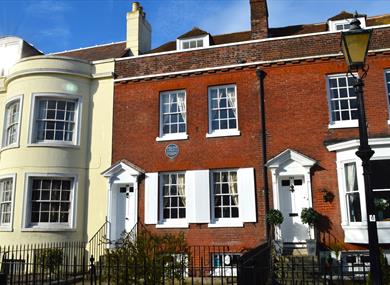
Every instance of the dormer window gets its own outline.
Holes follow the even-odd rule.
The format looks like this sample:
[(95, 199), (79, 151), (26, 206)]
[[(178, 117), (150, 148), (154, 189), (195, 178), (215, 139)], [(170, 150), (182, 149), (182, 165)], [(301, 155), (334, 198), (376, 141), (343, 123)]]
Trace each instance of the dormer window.
[(210, 46), (210, 36), (207, 32), (200, 29), (196, 27), (195, 26), (192, 30), (178, 37), (176, 43), (176, 49), (179, 50), (187, 50), (201, 48)]
[(182, 49), (198, 48), (203, 47), (203, 39), (190, 39), (188, 40), (183, 40), (182, 43)]
[(335, 24), (335, 29), (338, 31), (342, 31), (349, 30), (350, 28), (350, 23), (338, 23), (340, 24)]
[(206, 36), (190, 38), (182, 39), (177, 39), (177, 50), (182, 50), (195, 49), (200, 48), (207, 47), (211, 44), (210, 43), (209, 35), (204, 35)]
[[(354, 15), (350, 13), (345, 12), (341, 12), (341, 13), (333, 17), (328, 20), (328, 25), (329, 31), (345, 31), (350, 29), (350, 24), (354, 17)], [(361, 23), (361, 27), (364, 28), (366, 27), (366, 16), (364, 15), (358, 15), (358, 19)]]

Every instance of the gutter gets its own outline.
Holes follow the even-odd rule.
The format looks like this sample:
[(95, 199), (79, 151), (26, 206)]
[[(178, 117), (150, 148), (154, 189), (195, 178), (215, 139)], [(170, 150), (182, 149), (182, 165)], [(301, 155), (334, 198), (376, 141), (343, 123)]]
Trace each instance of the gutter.
[[(266, 165), (267, 161), (267, 140), (266, 125), (265, 104), (265, 100), (264, 81), (266, 74), (262, 69), (256, 69), (256, 74), (258, 78), (259, 82), (259, 98), (260, 102), (259, 102), (261, 125), (261, 133), (262, 155), (263, 181), (264, 187), (265, 211), (266, 215), (269, 211), (270, 207), (269, 198), (268, 171), (268, 169)], [(266, 236), (268, 242), (271, 238), (270, 226), (266, 221)]]

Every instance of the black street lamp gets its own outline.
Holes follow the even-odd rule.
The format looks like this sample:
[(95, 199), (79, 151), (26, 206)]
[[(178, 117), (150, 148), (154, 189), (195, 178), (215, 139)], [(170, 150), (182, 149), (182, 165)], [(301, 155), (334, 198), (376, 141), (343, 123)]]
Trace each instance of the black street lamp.
[[(374, 153), (368, 143), (367, 123), (366, 120), (363, 93), (364, 82), (363, 80), (366, 75), (368, 70), (365, 63), (366, 58), (371, 37), (372, 30), (365, 30), (361, 28), (357, 13), (355, 13), (350, 30), (342, 33), (341, 44), (343, 53), (349, 68), (348, 72), (355, 78), (354, 89), (357, 97), (360, 145), (356, 154), (362, 161), (366, 201), (367, 220), (368, 228), (368, 236), (370, 260), (370, 268), (373, 284), (378, 285), (382, 285), (382, 275), (380, 261), (380, 253), (379, 249), (376, 216), (376, 212), (370, 178), (371, 174), (370, 167), (370, 159)], [(359, 70), (362, 70), (362, 75), (359, 75)], [(355, 76), (354, 72), (358, 73)]]

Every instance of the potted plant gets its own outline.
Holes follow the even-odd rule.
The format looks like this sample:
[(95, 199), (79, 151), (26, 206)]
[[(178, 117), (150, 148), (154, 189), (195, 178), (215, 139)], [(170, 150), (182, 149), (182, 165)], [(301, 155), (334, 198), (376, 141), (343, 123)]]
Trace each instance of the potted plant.
[(384, 211), (389, 208), (390, 205), (388, 201), (384, 198), (378, 198), (380, 199), (375, 199), (374, 202), (378, 212), (378, 220), (381, 221), (384, 219)]
[(307, 249), (309, 257), (310, 256), (314, 256), (316, 255), (317, 243), (315, 239), (312, 239), (311, 234), (312, 230), (318, 222), (318, 221), (320, 217), (319, 213), (312, 208), (310, 207), (311, 208), (306, 208), (302, 209), (301, 216), (301, 220), (303, 224), (307, 224), (309, 227), (309, 231), (308, 229), (309, 235), (309, 239), (306, 240), (307, 244)]
[(329, 245), (329, 249), (331, 250), (331, 256), (333, 259), (340, 260), (341, 251), (343, 250), (344, 246), (341, 242), (335, 242)]
[[(266, 219), (268, 223), (271, 227), (271, 232), (275, 232), (275, 226), (278, 226), (283, 223), (284, 218), (283, 215), (280, 210), (274, 209), (270, 209), (266, 216)], [(279, 235), (275, 237), (274, 244), (275, 250), (276, 252), (281, 254), (283, 250), (283, 242), (280, 235)]]

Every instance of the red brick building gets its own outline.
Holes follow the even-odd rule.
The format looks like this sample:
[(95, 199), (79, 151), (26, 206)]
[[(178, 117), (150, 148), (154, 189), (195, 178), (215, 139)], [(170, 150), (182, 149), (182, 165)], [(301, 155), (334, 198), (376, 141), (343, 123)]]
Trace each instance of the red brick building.
[[(115, 219), (127, 210), (120, 206), (121, 194), (126, 192), (137, 212), (130, 215), (131, 226), (138, 221), (154, 232), (184, 232), (189, 245), (228, 245), (230, 251), (240, 253), (267, 241), (265, 215), (269, 204), (283, 212), (285, 220), (277, 234), (288, 244), (302, 244), (308, 237), (307, 226), (300, 221), (300, 211), (305, 207), (313, 207), (322, 214), (321, 241), (328, 245), (335, 242), (345, 243), (347, 248), (364, 248), (367, 242), (365, 207), (361, 163), (354, 153), (358, 144), (356, 97), (352, 89), (353, 80), (345, 75), (347, 68), (340, 50), (340, 30), (347, 29), (353, 15), (343, 12), (322, 24), (272, 28), (268, 28), (268, 13), (265, 0), (251, 0), (251, 31), (215, 36), (197, 28), (160, 47), (138, 56), (117, 59), (114, 102), (113, 166), (104, 174), (111, 180), (111, 215), (113, 223), (112, 237), (116, 237), (124, 225), (115, 226)], [(370, 139), (375, 152), (373, 165), (377, 182), (374, 186), (378, 202), (379, 236), (380, 243), (389, 243), (390, 207), (385, 203), (390, 200), (389, 184), (390, 160), (389, 99), (390, 85), (390, 16), (368, 17), (360, 15), (362, 26), (373, 28), (373, 33), (368, 59), (370, 70), (366, 79), (365, 96)]]

